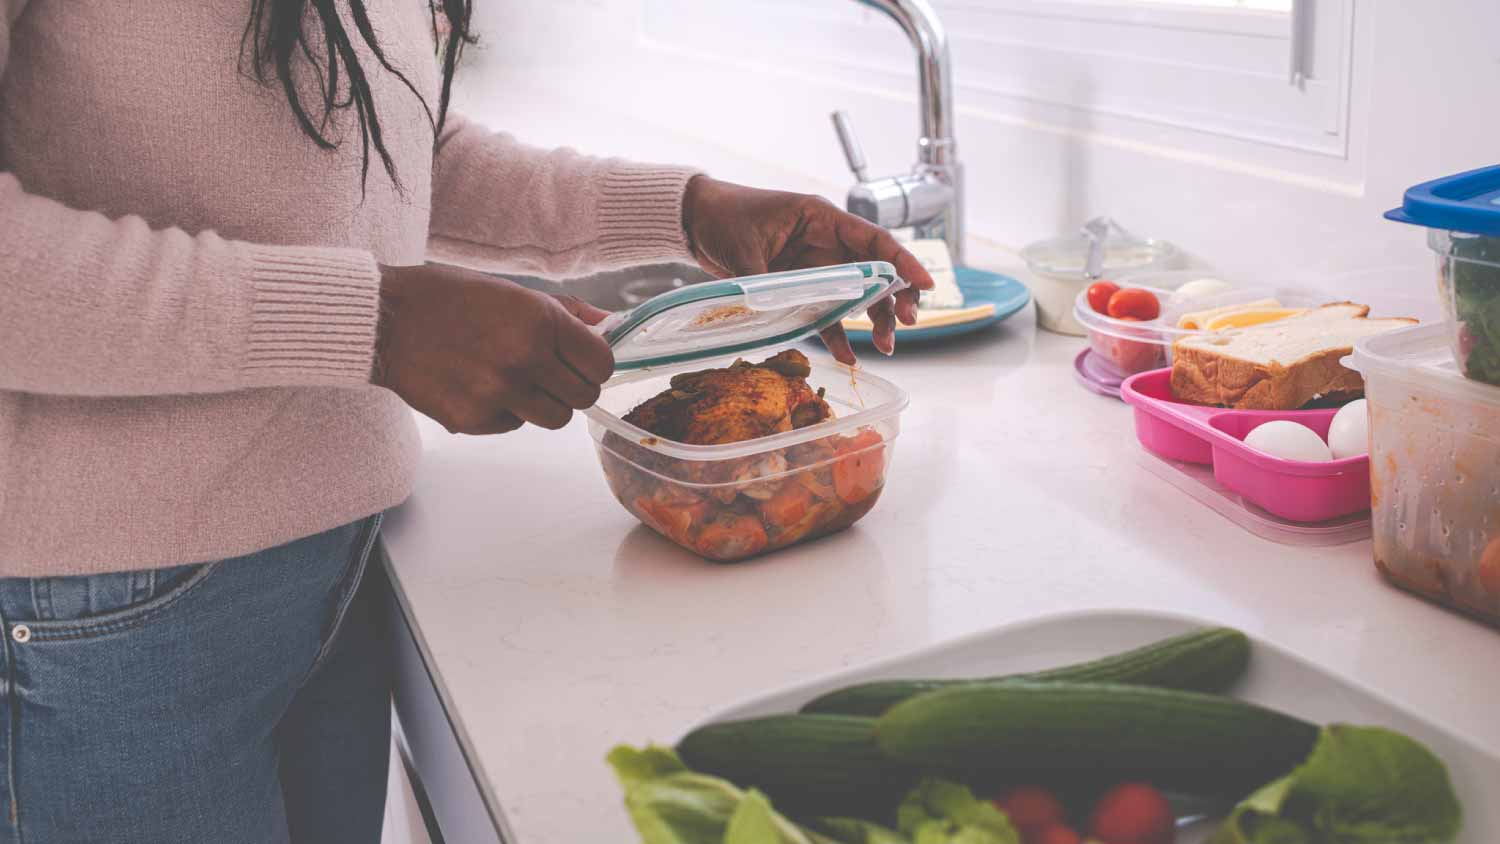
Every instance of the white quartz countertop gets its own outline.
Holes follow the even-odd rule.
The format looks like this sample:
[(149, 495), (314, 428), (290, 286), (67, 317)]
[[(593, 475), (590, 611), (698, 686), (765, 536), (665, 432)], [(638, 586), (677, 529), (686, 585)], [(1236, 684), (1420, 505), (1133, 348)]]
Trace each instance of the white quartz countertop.
[[(395, 585), (488, 798), (520, 844), (634, 841), (604, 755), (617, 742), (673, 741), (687, 725), (739, 699), (865, 661), (1021, 619), (1081, 609), (1149, 609), (1196, 615), (1284, 645), (1499, 753), (1500, 633), (1388, 587), (1373, 570), (1369, 541), (1321, 549), (1290, 547), (1259, 539), (1141, 468), (1128, 407), (1080, 388), (1071, 368), (1083, 340), (1036, 332), (1030, 308), (986, 333), (938, 346), (907, 349), (888, 360), (868, 352), (865, 366), (911, 392), (884, 495), (869, 517), (845, 533), (740, 565), (715, 565), (696, 558), (642, 527), (609, 495), (582, 418), (559, 433), (530, 429), (490, 439), (452, 436), (422, 419), (426, 455), (413, 497), (389, 517), (383, 534)], [(621, 144), (647, 147), (642, 130)]]
[(496, 438), (455, 437), (425, 423), (426, 457), (415, 493), (386, 523), (385, 541), (399, 592), (494, 805), (521, 844), (632, 840), (604, 755), (615, 742), (670, 741), (694, 721), (738, 699), (864, 661), (1019, 619), (1087, 608), (1157, 609), (1197, 615), (1284, 645), (1500, 752), (1500, 719), (1494, 718), (1500, 634), (1386, 586), (1373, 569), (1368, 541), (1329, 548), (1293, 548), (1262, 540), (1139, 468), (1129, 409), (1074, 384), (1071, 363), (1082, 341), (1032, 331), (1028, 311), (983, 336), (868, 363), (869, 368), (912, 392), (883, 497), (869, 517), (845, 533), (751, 562), (726, 567), (698, 560), (640, 525), (609, 495), (582, 420), (557, 433), (530, 429)]

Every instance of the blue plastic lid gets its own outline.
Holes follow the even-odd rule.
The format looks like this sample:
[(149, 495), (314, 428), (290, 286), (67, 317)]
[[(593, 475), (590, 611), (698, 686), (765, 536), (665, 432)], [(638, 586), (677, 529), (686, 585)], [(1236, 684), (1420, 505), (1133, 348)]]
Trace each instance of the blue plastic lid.
[(1485, 235), (1500, 236), (1500, 164), (1445, 177), (1411, 187), (1405, 193), (1402, 206), (1383, 215), (1390, 220), (1438, 229)]
[(640, 369), (728, 355), (786, 344), (813, 334), (907, 286), (890, 263), (874, 261), (742, 277), (691, 285), (657, 295), (629, 311), (613, 315), (596, 327), (613, 349), (617, 370)]

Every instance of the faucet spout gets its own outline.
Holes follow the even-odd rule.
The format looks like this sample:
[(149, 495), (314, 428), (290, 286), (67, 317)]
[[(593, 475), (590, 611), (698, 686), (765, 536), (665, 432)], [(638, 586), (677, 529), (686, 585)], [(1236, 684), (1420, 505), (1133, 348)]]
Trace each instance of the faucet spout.
[(944, 239), (955, 263), (961, 262), (964, 248), (963, 173), (953, 134), (952, 68), (946, 34), (928, 0), (858, 0), (861, 4), (881, 11), (899, 24), (916, 50), (919, 81), (920, 130), (917, 164), (909, 174), (870, 180), (847, 116), (836, 111), (834, 124), (857, 182), (850, 190), (845, 204), (849, 211), (887, 228), (911, 227), (918, 238)]
[(880, 11), (892, 18), (905, 32), (916, 51), (919, 82), (920, 119), (919, 160), (926, 164), (941, 165), (957, 161), (953, 135), (951, 62), (946, 32), (928, 0), (857, 0), (862, 4)]

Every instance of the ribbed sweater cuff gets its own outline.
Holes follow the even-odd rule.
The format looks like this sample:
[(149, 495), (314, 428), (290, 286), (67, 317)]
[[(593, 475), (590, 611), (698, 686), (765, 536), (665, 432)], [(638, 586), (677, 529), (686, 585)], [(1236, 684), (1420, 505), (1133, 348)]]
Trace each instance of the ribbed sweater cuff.
[(690, 248), (683, 228), (682, 203), (688, 180), (702, 172), (694, 169), (615, 161), (605, 176), (601, 187), (598, 208), (599, 230), (599, 258), (607, 265), (627, 265), (690, 258)]
[(372, 366), (379, 309), (380, 272), (372, 254), (349, 249), (248, 246), (246, 252), (251, 300), (248, 328), (241, 357), (240, 386), (358, 385), (369, 381)]

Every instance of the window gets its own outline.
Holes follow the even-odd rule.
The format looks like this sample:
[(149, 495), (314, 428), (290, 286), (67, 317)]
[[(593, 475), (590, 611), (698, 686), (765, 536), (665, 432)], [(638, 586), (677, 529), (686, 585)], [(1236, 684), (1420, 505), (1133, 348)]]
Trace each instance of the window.
[[(1349, 126), (1356, 0), (930, 0), (946, 26), (955, 63), (955, 94), (962, 122), (975, 116), (1149, 144), (1323, 176), (1351, 153)], [(645, 0), (644, 37), (649, 42), (679, 51), (729, 43), (712, 58), (770, 65), (787, 62), (866, 89), (875, 86), (904, 96), (913, 92), (910, 45), (888, 18), (851, 0), (751, 0), (711, 3), (694, 0)]]
[(1293, 0), (1140, 0), (1144, 2), (1153, 2), (1167, 4), (1173, 4), (1211, 8), (1229, 8), (1283, 12), (1291, 12), (1294, 5)]

